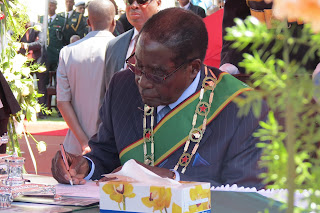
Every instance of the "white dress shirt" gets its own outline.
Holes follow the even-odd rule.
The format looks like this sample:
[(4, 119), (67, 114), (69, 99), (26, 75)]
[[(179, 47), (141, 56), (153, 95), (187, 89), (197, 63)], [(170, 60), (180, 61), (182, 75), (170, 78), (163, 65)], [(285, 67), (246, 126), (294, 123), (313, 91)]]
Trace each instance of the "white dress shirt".
[[(131, 56), (132, 52), (133, 51), (136, 40), (139, 33), (136, 28), (134, 28), (134, 32), (129, 45), (126, 56), (126, 59)], [(124, 62), (124, 68), (126, 69), (127, 67), (126, 62)]]

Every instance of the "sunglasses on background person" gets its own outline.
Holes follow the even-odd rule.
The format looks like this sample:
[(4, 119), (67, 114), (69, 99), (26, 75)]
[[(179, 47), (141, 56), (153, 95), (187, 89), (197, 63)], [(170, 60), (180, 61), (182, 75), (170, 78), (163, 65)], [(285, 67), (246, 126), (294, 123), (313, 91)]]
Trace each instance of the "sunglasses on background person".
[(147, 5), (151, 3), (152, 1), (153, 0), (126, 0), (126, 4), (128, 5), (132, 5), (134, 1), (135, 1), (140, 5)]

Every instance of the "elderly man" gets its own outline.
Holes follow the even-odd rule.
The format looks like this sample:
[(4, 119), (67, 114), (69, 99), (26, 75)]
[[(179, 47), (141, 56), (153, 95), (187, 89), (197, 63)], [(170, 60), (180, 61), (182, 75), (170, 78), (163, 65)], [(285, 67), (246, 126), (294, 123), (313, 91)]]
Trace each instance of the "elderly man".
[(65, 44), (65, 45), (69, 44), (70, 38), (73, 35), (78, 35), (82, 38), (86, 35), (87, 31), (87, 25), (86, 20), (82, 13), (76, 12), (73, 8), (74, 4), (75, 4), (74, 0), (65, 0), (66, 8), (66, 12), (61, 13), (59, 14), (66, 18), (63, 30), (63, 36)]
[(107, 81), (109, 82), (114, 73), (126, 67), (125, 60), (127, 58), (134, 52), (134, 46), (138, 33), (141, 29), (145, 22), (153, 15), (158, 12), (160, 8), (161, 0), (126, 0), (126, 13), (128, 20), (134, 27), (134, 28), (120, 35), (110, 42), (107, 49), (106, 54), (106, 67)]
[[(257, 139), (251, 135), (259, 126), (259, 120), (265, 118), (267, 114), (266, 104), (262, 104), (262, 113), (259, 119), (255, 118), (252, 111), (245, 117), (237, 118), (238, 106), (231, 100), (245, 91), (250, 90), (247, 86), (231, 76), (215, 68), (206, 67), (202, 63), (205, 56), (208, 40), (206, 28), (201, 18), (193, 13), (179, 8), (171, 8), (159, 12), (148, 20), (138, 36), (135, 53), (127, 61), (129, 70), (116, 73), (111, 82), (105, 99), (100, 111), (101, 124), (97, 135), (90, 139), (91, 152), (87, 154), (85, 158), (68, 154), (70, 161), (70, 175), (76, 185), (85, 183), (84, 178), (100, 179), (102, 174), (109, 173), (130, 159), (145, 163), (145, 167), (161, 176), (183, 180), (196, 181), (207, 181), (215, 186), (223, 184), (236, 184), (244, 186), (261, 188), (263, 186), (257, 176), (262, 171), (256, 166), (262, 150), (256, 147)], [(60, 183), (68, 183), (67, 171), (62, 162), (60, 152), (58, 152), (52, 162), (52, 174)], [(132, 57), (136, 59), (136, 64), (129, 63)]]
[(64, 143), (65, 148), (68, 152), (79, 155), (88, 151), (88, 139), (97, 132), (100, 121), (98, 117), (98, 110), (102, 103), (106, 90), (104, 67), (104, 60), (106, 48), (110, 40), (115, 37), (110, 33), (114, 30), (115, 24), (114, 15), (115, 17), (115, 10), (113, 4), (108, 0), (94, 0), (89, 3), (88, 10), (89, 15), (88, 24), (94, 29), (87, 36), (80, 40), (65, 47), (61, 51), (59, 65), (57, 72), (57, 105), (63, 117), (70, 128), (66, 136)]

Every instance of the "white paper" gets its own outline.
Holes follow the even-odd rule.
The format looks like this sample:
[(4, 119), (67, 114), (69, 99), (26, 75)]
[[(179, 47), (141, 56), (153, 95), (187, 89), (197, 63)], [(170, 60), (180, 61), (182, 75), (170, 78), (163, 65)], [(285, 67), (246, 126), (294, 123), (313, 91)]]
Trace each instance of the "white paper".
[(91, 198), (95, 198), (99, 199), (99, 186), (93, 181), (87, 181), (86, 184), (82, 185), (73, 185), (73, 186), (66, 184), (57, 184), (56, 187), (56, 192), (58, 195), (71, 196), (86, 197)]
[(120, 171), (113, 173), (103, 175), (106, 177), (112, 178), (116, 176), (117, 180), (124, 181), (131, 181), (142, 182), (146, 184), (159, 185), (181, 185), (179, 182), (168, 178), (163, 178), (154, 173), (142, 166), (138, 164), (135, 160), (131, 159), (125, 163)]

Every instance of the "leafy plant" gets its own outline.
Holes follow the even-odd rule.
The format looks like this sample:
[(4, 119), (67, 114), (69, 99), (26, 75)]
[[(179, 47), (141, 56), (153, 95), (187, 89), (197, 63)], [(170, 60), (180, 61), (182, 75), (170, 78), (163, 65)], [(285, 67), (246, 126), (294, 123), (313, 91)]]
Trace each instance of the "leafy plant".
[(23, 124), (21, 129), (17, 127), (19, 123), (22, 124), (23, 120), (32, 121), (36, 121), (36, 114), (42, 111), (46, 113), (50, 113), (46, 108), (38, 103), (37, 99), (43, 95), (37, 92), (34, 85), (36, 81), (33, 77), (35, 72), (43, 72), (46, 70), (44, 66), (36, 63), (32, 63), (32, 60), (28, 59), (25, 55), (17, 54), (17, 51), (21, 46), (20, 42), (15, 42), (20, 40), (29, 28), (25, 30), (25, 24), (29, 21), (26, 15), (26, 8), (16, 0), (10, 1), (4, 0), (0, 2), (1, 9), (0, 14), (0, 22), (1, 26), (0, 28), (1, 46), (0, 69), (9, 84), (11, 89), (21, 108), (19, 112), (9, 118), (8, 129), (8, 133), (10, 140), (10, 144), (8, 142), (7, 153), (21, 156), (20, 146), (17, 138), (24, 135), (27, 142), (28, 148), (36, 171), (37, 173), (36, 163), (27, 135), (31, 137), (37, 144), (39, 150), (43, 151), (44, 149), (45, 142), (41, 141), (39, 142), (29, 133), (25, 131)]
[[(236, 20), (237, 26), (228, 29), (226, 39), (234, 42), (233, 47), (240, 50), (249, 46), (253, 54), (244, 53), (244, 59), (239, 65), (245, 68), (247, 73), (251, 75), (252, 87), (256, 88), (247, 98), (235, 100), (241, 108), (240, 114), (246, 114), (252, 106), (257, 115), (261, 107), (259, 103), (262, 98), (268, 103), (270, 110), (268, 121), (260, 123), (262, 128), (253, 135), (262, 141), (270, 141), (270, 143), (261, 143), (257, 146), (264, 148), (261, 160), (261, 166), (269, 168), (267, 172), (261, 175), (268, 188), (278, 189), (283, 188), (288, 188), (288, 212), (299, 211), (294, 208), (294, 194), (297, 189), (306, 189), (310, 191), (307, 197), (309, 207), (308, 211), (320, 212), (320, 201), (319, 197), (320, 191), (320, 152), (318, 143), (320, 139), (319, 123), (320, 119), (320, 106), (314, 103), (313, 97), (315, 89), (311, 76), (312, 71), (305, 68), (308, 59), (320, 58), (320, 35), (313, 32), (310, 25), (306, 24), (301, 32), (301, 36), (293, 37), (293, 29), (289, 29), (286, 22), (276, 22), (273, 29), (267, 29), (266, 25), (262, 24), (256, 19), (250, 16), (246, 20)], [(299, 60), (293, 58), (292, 54), (297, 53), (302, 45), (308, 47), (308, 52)]]

